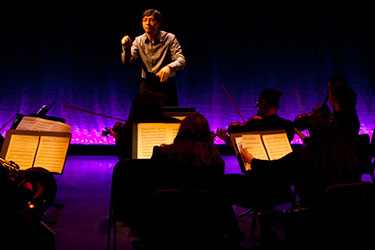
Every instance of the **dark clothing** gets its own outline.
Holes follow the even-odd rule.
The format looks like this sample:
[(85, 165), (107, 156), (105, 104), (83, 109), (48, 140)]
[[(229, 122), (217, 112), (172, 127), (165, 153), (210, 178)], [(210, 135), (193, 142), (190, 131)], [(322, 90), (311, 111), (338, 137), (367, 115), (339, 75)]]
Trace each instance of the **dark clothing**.
[[(360, 122), (357, 114), (354, 109), (349, 110), (341, 111), (330, 113), (330, 110), (322, 112), (316, 112), (309, 116), (300, 117), (294, 121), (295, 127), (301, 130), (311, 129), (312, 123), (320, 117), (332, 115), (335, 119), (337, 123), (338, 131), (341, 135), (347, 139), (352, 145), (353, 150), (358, 160), (358, 164), (361, 172), (367, 174), (373, 172), (373, 169), (370, 155), (370, 138), (368, 135), (364, 134), (359, 135)], [(306, 137), (304, 141), (306, 145), (311, 138)]]
[[(159, 97), (161, 106), (178, 106), (177, 92), (174, 77), (177, 71), (184, 69), (186, 62), (180, 45), (174, 34), (163, 31), (159, 31), (159, 32), (155, 39), (154, 43), (148, 40), (146, 33), (135, 38), (130, 49), (125, 49), (121, 55), (123, 63), (128, 63), (130, 64), (136, 61), (140, 58), (142, 71), (141, 75), (142, 79), (140, 90), (140, 94), (151, 94)], [(160, 78), (155, 75), (158, 71), (168, 65), (171, 71), (167, 82), (160, 82)]]
[(228, 127), (228, 133), (230, 134), (234, 133), (249, 132), (260, 131), (271, 130), (275, 130), (284, 129), (287, 134), (289, 141), (293, 139), (295, 134), (294, 130), (294, 126), (292, 121), (282, 118), (275, 114), (274, 115), (270, 115), (262, 118), (263, 119), (253, 119), (246, 123), (247, 124), (243, 126), (237, 125)]
[[(162, 147), (154, 147), (152, 159), (157, 161), (166, 163), (168, 165), (173, 165), (181, 170), (177, 171), (184, 175), (183, 179), (179, 178), (180, 182), (180, 188), (185, 189), (194, 189), (207, 190), (212, 193), (217, 200), (218, 204), (217, 210), (221, 216), (222, 224), (218, 223), (222, 228), (222, 233), (230, 235), (230, 237), (243, 237), (236, 219), (235, 214), (231, 205), (223, 194), (224, 194), (222, 183), (224, 176), (224, 167), (225, 163), (216, 147), (210, 142), (188, 141), (178, 141), (170, 145), (166, 145)], [(170, 178), (174, 178), (173, 174)]]
[(350, 137), (346, 136), (343, 132), (342, 124), (333, 113), (310, 117), (309, 127), (311, 137), (308, 144), (303, 148), (297, 151), (291, 153), (278, 160), (270, 161), (266, 161), (255, 159), (251, 162), (252, 172), (257, 175), (262, 175), (271, 171), (282, 179), (294, 186), (300, 197), (301, 201), (310, 204), (314, 202), (328, 186), (335, 184), (341, 184), (361, 181), (361, 175), (358, 164), (358, 159), (356, 154)]
[(358, 116), (356, 112), (354, 111), (350, 111), (352, 112), (334, 112), (333, 114), (337, 121), (338, 121), (339, 125), (342, 129), (343, 134), (351, 137), (355, 137), (357, 136), (359, 132), (360, 124)]
[(177, 169), (170, 171), (169, 175), (171, 179), (175, 178), (179, 180), (178, 189), (202, 189), (217, 193), (220, 188), (220, 182), (224, 174), (224, 167), (225, 163), (215, 146), (211, 143), (199, 142), (176, 142), (172, 144), (163, 146), (155, 146), (153, 152), (151, 159), (154, 161), (162, 163), (163, 167), (170, 166)]
[(170, 117), (164, 116), (162, 109), (160, 105), (159, 100), (155, 95), (145, 94), (140, 94), (134, 99), (131, 107), (129, 113), (128, 118), (126, 122), (122, 127), (116, 128), (118, 135), (116, 139), (116, 149), (119, 160), (128, 159), (132, 159), (132, 148), (133, 126), (140, 122), (145, 122), (180, 123), (180, 120)]
[[(272, 209), (274, 206), (289, 202), (291, 201), (293, 196), (290, 183), (285, 178), (281, 177), (277, 171), (270, 171), (266, 174), (255, 174), (255, 172), (247, 172), (245, 175), (241, 174), (230, 174), (225, 176), (225, 189), (229, 198), (234, 205), (258, 209)], [(272, 130), (285, 130), (290, 142), (294, 137), (294, 128), (293, 123), (289, 120), (282, 118), (275, 114), (258, 119), (252, 119), (243, 126), (237, 125), (228, 127), (228, 134), (237, 133), (261, 131)]]
[(261, 162), (250, 165), (255, 170), (248, 171), (244, 174), (229, 174), (225, 176), (225, 188), (232, 203), (232, 204), (240, 206), (254, 209), (269, 210), (278, 205), (291, 202), (293, 198), (293, 195), (291, 187), (292, 183), (292, 175), (287, 171), (283, 169), (284, 165), (288, 167), (292, 162), (295, 166), (295, 155), (291, 153), (276, 161), (264, 161), (255, 159), (252, 161)]
[[(254, 203), (257, 194), (253, 194), (255, 189), (259, 194), (266, 190), (267, 194), (259, 197), (270, 197), (277, 200), (266, 203), (266, 205), (272, 205), (272, 202), (278, 203), (286, 198), (290, 195), (289, 187), (293, 185), (302, 202), (309, 204), (313, 202), (329, 185), (347, 183), (361, 180), (361, 175), (358, 165), (358, 160), (349, 137), (343, 135), (341, 131), (340, 122), (336, 120), (334, 115), (330, 114), (324, 115), (311, 117), (309, 122), (311, 137), (308, 144), (304, 148), (293, 151), (280, 159), (271, 161), (253, 159), (251, 163), (252, 170), (247, 171), (246, 175), (239, 175), (235, 177), (228, 177), (228, 185), (232, 185), (238, 189), (242, 186), (248, 185), (247, 191), (240, 191), (236, 193), (232, 189), (233, 197), (237, 197), (235, 201), (241, 200), (240, 193), (243, 198), (243, 202), (249, 203), (248, 206), (260, 206)], [(274, 189), (275, 195), (271, 194)], [(285, 195), (281, 194), (285, 191)]]
[(148, 94), (153, 95), (158, 97), (161, 106), (178, 106), (178, 98), (175, 80), (174, 78), (168, 78), (168, 82), (161, 83), (159, 79), (160, 78), (154, 77), (158, 79), (143, 79), (140, 86), (140, 94)]
[[(311, 157), (305, 158), (313, 155), (309, 149), (304, 149), (297, 152), (293, 152), (278, 160), (270, 161), (255, 159), (254, 158), (251, 164), (253, 169), (249, 172), (255, 176), (270, 176), (274, 178), (278, 175), (278, 178), (283, 180), (283, 182), (289, 185), (293, 185), (300, 198), (301, 204), (306, 205), (314, 204), (321, 196), (324, 190), (330, 185), (357, 182), (361, 182), (361, 175), (358, 169), (343, 169), (342, 175), (334, 178), (328, 178), (328, 176), (322, 176), (322, 172), (316, 171), (311, 164), (308, 163), (312, 161)], [(278, 191), (278, 187), (274, 186), (274, 191)], [(346, 166), (339, 166), (343, 168)], [(325, 168), (323, 171), (327, 171)]]
[(197, 168), (211, 168), (211, 174), (217, 176), (224, 175), (224, 167), (225, 163), (223, 159), (222, 159), (218, 150), (213, 144), (209, 142), (187, 141), (182, 141), (180, 142), (176, 142), (170, 145), (166, 145), (161, 147), (155, 147), (153, 152), (152, 159), (164, 161), (171, 161), (177, 164), (188, 167)]
[(124, 63), (132, 63), (140, 57), (141, 59), (141, 64), (142, 72), (141, 77), (144, 79), (148, 79), (152, 73), (152, 75), (158, 72), (162, 68), (167, 65), (170, 67), (171, 71), (169, 77), (175, 77), (176, 71), (181, 70), (185, 67), (186, 63), (185, 58), (183, 54), (182, 49), (175, 35), (171, 33), (163, 31), (159, 31), (154, 43), (148, 40), (148, 39), (145, 33), (135, 38), (132, 44), (130, 51), (125, 50), (122, 54), (122, 59)]
[[(349, 137), (353, 138), (357, 136), (359, 132), (360, 124), (358, 116), (355, 110), (351, 111), (345, 112), (333, 112), (332, 115), (334, 116), (343, 135)], [(316, 112), (310, 115), (303, 116), (298, 118), (294, 120), (294, 126), (298, 129), (302, 131), (308, 129), (310, 129), (311, 125), (311, 121), (321, 116), (326, 116), (330, 114), (330, 110), (325, 110), (322, 112)]]

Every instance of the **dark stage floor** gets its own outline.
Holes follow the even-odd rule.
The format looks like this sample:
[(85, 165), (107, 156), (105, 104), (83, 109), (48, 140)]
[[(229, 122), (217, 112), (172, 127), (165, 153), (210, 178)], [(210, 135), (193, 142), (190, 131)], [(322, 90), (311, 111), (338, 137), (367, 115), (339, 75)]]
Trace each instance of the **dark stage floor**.
[[(109, 203), (112, 173), (113, 168), (117, 161), (117, 156), (80, 156), (70, 155), (67, 159), (63, 174), (55, 176), (58, 187), (57, 195), (55, 201), (57, 205), (61, 204), (63, 206), (51, 206), (46, 212), (45, 221), (55, 233), (56, 246), (56, 250), (73, 250), (80, 249), (101, 250), (106, 249), (107, 233), (107, 224), (109, 209)], [(245, 237), (242, 243), (243, 247), (250, 247), (259, 244), (257, 240), (251, 239), (250, 234), (252, 217), (249, 213), (248, 215), (239, 217), (240, 225)], [(118, 242), (117, 249), (132, 249), (131, 242), (135, 239), (129, 236), (129, 228), (124, 227), (118, 222)], [(236, 159), (233, 155), (224, 155), (223, 157), (226, 162), (226, 173), (236, 173), (240, 172)], [(239, 215), (247, 209), (240, 207), (234, 207), (237, 215)], [(258, 227), (256, 230), (256, 238), (258, 238), (259, 234)], [(369, 176), (364, 176), (364, 180), (369, 180)]]

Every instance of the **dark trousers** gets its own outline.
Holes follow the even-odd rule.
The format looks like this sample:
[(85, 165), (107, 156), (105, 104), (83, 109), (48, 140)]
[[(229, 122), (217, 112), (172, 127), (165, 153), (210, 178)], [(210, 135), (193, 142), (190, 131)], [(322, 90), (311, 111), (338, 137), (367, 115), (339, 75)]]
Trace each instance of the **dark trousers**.
[(149, 94), (157, 96), (159, 98), (161, 106), (178, 106), (178, 101), (176, 85), (175, 80), (174, 78), (169, 78), (167, 82), (161, 82), (157, 79), (142, 79), (142, 81), (140, 87), (140, 94)]

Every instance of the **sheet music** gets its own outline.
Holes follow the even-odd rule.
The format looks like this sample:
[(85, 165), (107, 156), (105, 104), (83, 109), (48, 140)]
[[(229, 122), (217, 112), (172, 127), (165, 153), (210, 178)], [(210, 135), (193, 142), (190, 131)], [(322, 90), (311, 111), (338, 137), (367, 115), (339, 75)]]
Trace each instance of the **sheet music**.
[(265, 149), (262, 142), (261, 135), (259, 134), (243, 134), (242, 137), (242, 147), (247, 149), (254, 157), (255, 158), (265, 160), (269, 160)]
[(292, 149), (286, 133), (280, 133), (276, 134), (266, 134), (262, 136), (264, 144), (267, 149), (270, 160), (275, 160), (281, 158), (292, 151)]
[(72, 127), (64, 123), (57, 121), (50, 120), (37, 117), (29, 116), (23, 116), (23, 117), (20, 122), (16, 129), (19, 130), (43, 131), (58, 132), (70, 132), (72, 128)]
[(34, 158), (38, 146), (39, 140), (39, 136), (21, 135), (17, 135), (13, 134), (10, 138), (8, 149), (6, 153), (5, 160), (15, 162), (20, 168), (20, 170), (24, 170), (29, 168), (33, 166)]
[(137, 145), (137, 159), (147, 159), (151, 158), (154, 146), (159, 146), (162, 144), (172, 144), (178, 132), (179, 127), (181, 123), (139, 123), (137, 128), (138, 132)]
[(46, 169), (51, 172), (57, 173), (61, 173), (63, 169), (65, 163), (67, 151), (69, 146), (70, 138), (68, 137), (41, 136), (40, 139), (38, 151), (35, 158), (34, 167), (42, 167)]
[(34, 167), (41, 167), (53, 173), (61, 174), (64, 167), (67, 153), (71, 138), (71, 133), (40, 131), (31, 131), (10, 129), (12, 130), (8, 130), (0, 153), (0, 157), (8, 161), (12, 161), (19, 165), (21, 171)]
[(52, 125), (50, 129), (51, 129), (52, 132), (64, 132), (69, 133), (71, 131), (72, 127), (64, 123), (55, 121)]

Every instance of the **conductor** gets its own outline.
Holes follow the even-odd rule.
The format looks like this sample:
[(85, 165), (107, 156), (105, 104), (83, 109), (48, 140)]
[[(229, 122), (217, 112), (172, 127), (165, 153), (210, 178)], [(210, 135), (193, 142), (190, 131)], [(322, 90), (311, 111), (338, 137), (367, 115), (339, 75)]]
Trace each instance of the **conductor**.
[(136, 61), (140, 58), (142, 71), (141, 76), (140, 94), (150, 94), (158, 97), (162, 106), (178, 106), (178, 101), (176, 85), (174, 77), (177, 71), (184, 69), (186, 62), (180, 45), (175, 35), (159, 29), (162, 23), (162, 16), (159, 10), (153, 9), (148, 9), (142, 13), (142, 25), (145, 33), (135, 38), (134, 41), (127, 35), (123, 37), (121, 41), (122, 47), (121, 59), (124, 64), (130, 64)]

